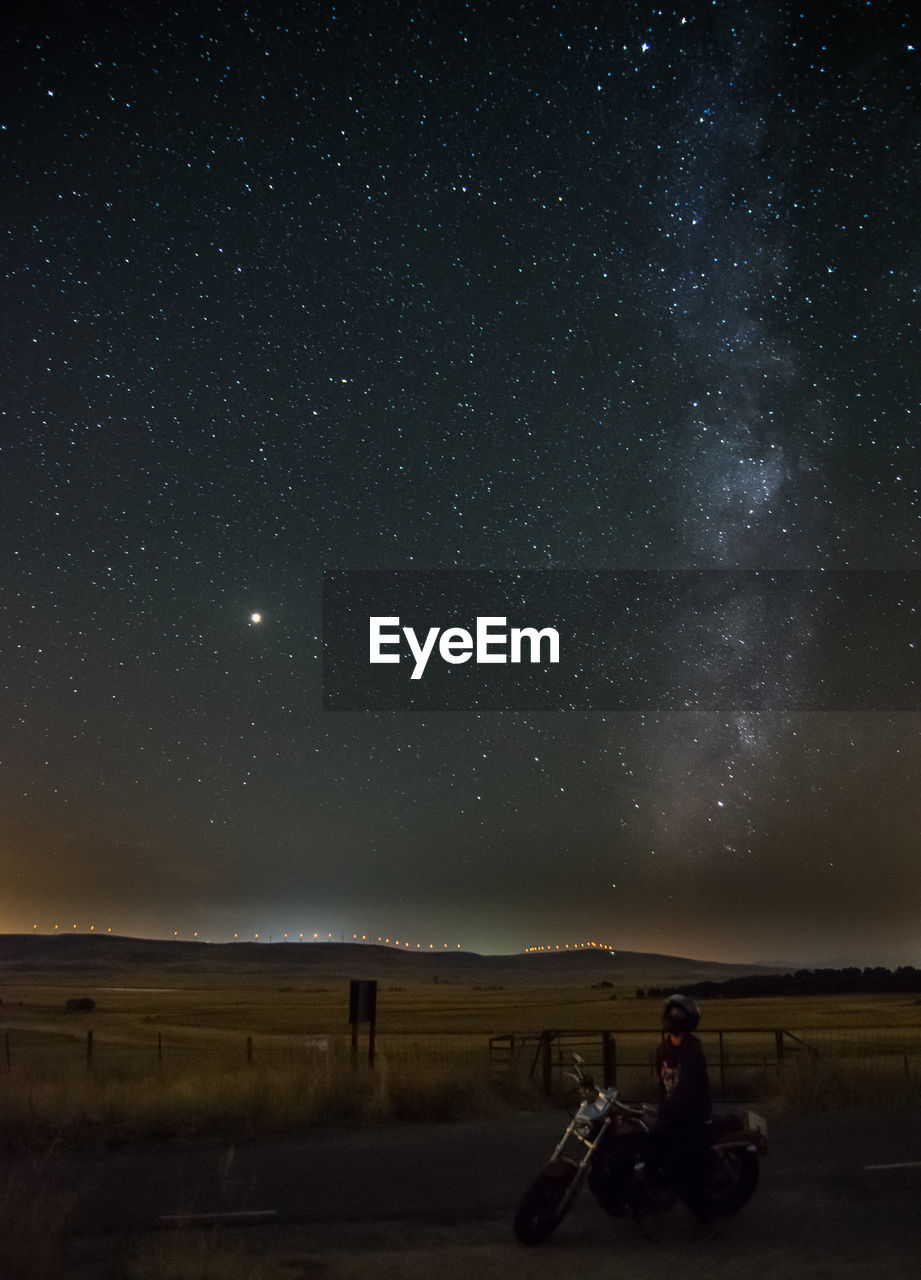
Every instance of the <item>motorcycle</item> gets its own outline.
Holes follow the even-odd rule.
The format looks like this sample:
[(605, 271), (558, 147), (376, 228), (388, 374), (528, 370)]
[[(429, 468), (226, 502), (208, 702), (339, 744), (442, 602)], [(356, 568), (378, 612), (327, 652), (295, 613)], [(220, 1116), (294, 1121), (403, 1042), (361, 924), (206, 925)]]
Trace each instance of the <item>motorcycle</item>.
[[(582, 1068), (582, 1059), (576, 1056), (574, 1074), (582, 1100), (552, 1155), (522, 1196), (513, 1219), (514, 1234), (522, 1244), (537, 1245), (549, 1238), (571, 1208), (586, 1182), (601, 1207), (613, 1217), (629, 1217), (642, 1226), (642, 1217), (673, 1208), (677, 1198), (656, 1163), (655, 1138), (651, 1137), (657, 1109), (648, 1105), (632, 1106), (620, 1101), (616, 1088), (599, 1090)], [(752, 1196), (758, 1183), (761, 1157), (767, 1149), (765, 1121), (753, 1111), (745, 1119), (731, 1113), (712, 1118), (708, 1125), (705, 1185), (715, 1213), (722, 1215), (737, 1212)], [(563, 1152), (573, 1141), (582, 1147), (579, 1160)]]

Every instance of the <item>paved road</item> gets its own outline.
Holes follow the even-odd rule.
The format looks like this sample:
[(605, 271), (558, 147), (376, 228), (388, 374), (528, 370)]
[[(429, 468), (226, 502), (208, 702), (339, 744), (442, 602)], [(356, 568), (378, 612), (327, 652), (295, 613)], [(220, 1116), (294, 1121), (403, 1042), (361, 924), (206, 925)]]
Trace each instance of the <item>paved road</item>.
[[(155, 1225), (164, 1214), (274, 1210), (301, 1242), (323, 1252), (322, 1274), (343, 1278), (373, 1273), (379, 1278), (438, 1273), (440, 1280), (473, 1274), (507, 1278), (559, 1275), (560, 1266), (584, 1280), (611, 1276), (612, 1243), (633, 1280), (660, 1275), (666, 1259), (627, 1222), (612, 1223), (586, 1193), (548, 1246), (528, 1251), (510, 1241), (509, 1222), (514, 1203), (562, 1128), (559, 1116), (537, 1115), (502, 1121), (317, 1132), (295, 1139), (222, 1146), (130, 1152), (68, 1159), (63, 1176), (79, 1193), (79, 1228), (101, 1234)], [(865, 1166), (921, 1162), (921, 1113), (878, 1111), (775, 1118), (770, 1125), (771, 1148), (754, 1201), (736, 1218), (727, 1220), (720, 1238), (708, 1246), (710, 1263), (698, 1272), (694, 1253), (679, 1264), (687, 1274), (767, 1280), (774, 1276), (895, 1280), (921, 1273), (921, 1168), (865, 1171)], [(659, 1244), (687, 1253), (689, 1221), (681, 1209), (655, 1220)]]

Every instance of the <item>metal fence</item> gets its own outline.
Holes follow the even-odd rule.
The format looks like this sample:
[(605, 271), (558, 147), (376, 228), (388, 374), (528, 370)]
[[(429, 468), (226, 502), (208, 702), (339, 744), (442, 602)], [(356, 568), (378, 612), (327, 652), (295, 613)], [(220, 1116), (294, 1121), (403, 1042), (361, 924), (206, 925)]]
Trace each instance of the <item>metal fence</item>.
[[(899, 1027), (798, 1029), (745, 1027), (697, 1032), (707, 1058), (714, 1087), (720, 1099), (747, 1092), (771, 1077), (782, 1078), (785, 1069), (794, 1063), (864, 1062), (902, 1064), (906, 1075), (921, 1068), (921, 1029)], [(545, 1030), (537, 1034), (491, 1036), (489, 1043), (490, 1066), (495, 1074), (516, 1070), (538, 1084), (548, 1097), (570, 1087), (573, 1055), (578, 1054), (593, 1077), (602, 1084), (642, 1093), (654, 1084), (654, 1054), (662, 1033), (648, 1028), (609, 1030)]]

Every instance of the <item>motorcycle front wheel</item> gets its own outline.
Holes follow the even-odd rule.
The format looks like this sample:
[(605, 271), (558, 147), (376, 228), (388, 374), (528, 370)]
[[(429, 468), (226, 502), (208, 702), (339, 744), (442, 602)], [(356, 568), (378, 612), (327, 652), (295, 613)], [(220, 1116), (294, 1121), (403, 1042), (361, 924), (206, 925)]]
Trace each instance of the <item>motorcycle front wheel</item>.
[(715, 1212), (721, 1215), (737, 1212), (751, 1197), (757, 1187), (760, 1171), (760, 1162), (757, 1152), (745, 1149), (716, 1147), (711, 1149), (709, 1166), (706, 1182), (706, 1188)]
[(519, 1242), (528, 1245), (540, 1244), (550, 1236), (568, 1212), (578, 1190), (577, 1167), (573, 1162), (560, 1160), (556, 1165), (541, 1172), (526, 1190), (516, 1210), (513, 1221), (514, 1233)]

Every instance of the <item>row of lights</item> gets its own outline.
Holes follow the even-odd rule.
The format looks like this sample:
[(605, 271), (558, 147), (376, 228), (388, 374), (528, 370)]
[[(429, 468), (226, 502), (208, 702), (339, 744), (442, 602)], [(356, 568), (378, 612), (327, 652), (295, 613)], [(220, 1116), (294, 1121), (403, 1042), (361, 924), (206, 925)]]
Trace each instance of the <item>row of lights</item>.
[[(413, 944), (407, 941), (394, 939), (392, 945), (399, 947), (401, 944), (404, 948), (413, 949)], [(374, 941), (365, 935), (361, 935), (353, 934), (353, 941), (362, 941), (360, 942)], [(376, 940), (378, 944), (387, 945), (391, 944), (391, 938), (383, 938), (379, 936)], [(426, 948), (432, 952), (437, 949), (435, 943), (429, 943)], [(415, 949), (420, 950), (426, 949), (425, 944), (415, 943)], [(446, 942), (441, 945), (444, 950), (448, 950), (449, 944)], [(457, 943), (455, 949), (461, 949), (461, 944)]]
[[(379, 936), (376, 940), (377, 944), (394, 946), (409, 949), (436, 951), (437, 947), (435, 943), (423, 944), (418, 942), (414, 944), (408, 941)], [(353, 941), (374, 942), (368, 935), (353, 933)], [(282, 941), (294, 941), (295, 935), (284, 932)], [(310, 940), (314, 942), (321, 941), (319, 932), (314, 932)], [(306, 935), (302, 931), (296, 935), (297, 941), (303, 941)], [(241, 935), (236, 931), (233, 935), (233, 941), (240, 941)], [(88, 928), (89, 933), (97, 932), (95, 924), (91, 924)], [(323, 941), (333, 941), (333, 935), (330, 931)], [(252, 939), (258, 941), (262, 935), (257, 932), (252, 935)], [(174, 930), (172, 936), (177, 939), (180, 935), (180, 930)], [(61, 926), (57, 923), (53, 925), (53, 931), (60, 931)], [(38, 932), (39, 924), (33, 923), (33, 932)], [(194, 931), (190, 937), (199, 938), (199, 931)], [(449, 944), (446, 942), (441, 945), (444, 950), (449, 949)], [(75, 923), (70, 931), (76, 931), (79, 926)], [(107, 928), (105, 932), (110, 935), (113, 929)], [(457, 943), (456, 948), (461, 950), (461, 944)], [(250, 935), (243, 935), (245, 941)]]
[[(88, 926), (87, 932), (92, 933), (98, 932), (95, 925), (92, 924)], [(53, 931), (61, 931), (61, 926), (56, 923), (53, 926)], [(33, 932), (37, 932), (39, 928), (38, 923), (33, 923)], [(72, 926), (71, 932), (76, 931), (79, 925), (75, 922)], [(111, 926), (105, 930), (106, 935), (112, 933)], [(179, 937), (179, 931), (174, 931), (172, 936)], [(196, 938), (200, 935), (196, 930), (192, 936)]]
[[(60, 931), (61, 927), (58, 923), (53, 924), (53, 931)], [(96, 926), (91, 924), (88, 928), (88, 932), (96, 932)], [(34, 932), (38, 931), (39, 927), (38, 923), (34, 923), (32, 927)], [(72, 931), (78, 930), (78, 926), (75, 922), (72, 927)], [(105, 932), (111, 934), (112, 930), (109, 927)]]
[[(525, 953), (552, 952), (585, 949), (603, 950), (614, 954), (614, 946), (594, 941), (567, 944), (544, 945), (525, 947)], [(382, 945), (391, 945), (408, 949), (436, 951), (437, 947), (434, 943), (424, 944), (378, 936), (376, 942)], [(374, 942), (368, 935), (353, 933), (353, 941)], [(294, 936), (285, 931), (283, 941), (293, 940)], [(316, 942), (320, 940), (319, 932), (313, 932), (312, 941)], [(297, 934), (297, 941), (303, 941), (306, 935), (302, 932)], [(324, 941), (333, 941), (333, 933), (329, 932)], [(92, 924), (88, 928), (88, 932), (92, 933), (96, 932), (96, 926)], [(257, 932), (252, 935), (253, 940), (259, 941), (261, 935)], [(236, 941), (240, 940), (240, 934), (235, 932), (232, 937)], [(173, 930), (173, 937), (178, 938), (181, 931)], [(447, 950), (450, 945), (446, 942), (442, 944), (442, 950)], [(54, 924), (53, 931), (60, 931), (60, 924)], [(38, 923), (33, 923), (33, 932), (39, 929)], [(198, 938), (198, 931), (193, 931), (192, 938)], [(72, 931), (76, 931), (79, 926), (75, 923), (72, 927)], [(461, 949), (461, 944), (457, 943), (455, 949)], [(107, 928), (106, 933), (111, 934), (111, 928)]]
[[(383, 945), (403, 946), (405, 948), (412, 948), (413, 944), (408, 941), (387, 938), (378, 936), (376, 942)], [(368, 935), (353, 933), (353, 941), (374, 942)], [(416, 943), (414, 948), (420, 950), (427, 949), (433, 951), (437, 948), (435, 943), (426, 944)], [(284, 932), (282, 941), (289, 941), (294, 940), (294, 935)], [(321, 940), (320, 935), (315, 932), (310, 940), (316, 942)], [(303, 941), (305, 936), (302, 932), (297, 935), (297, 941)], [(333, 934), (329, 932), (325, 941), (333, 941)], [(252, 936), (254, 940), (259, 940), (260, 934), (255, 932)], [(449, 945), (446, 941), (442, 945), (443, 949), (448, 949)], [(234, 940), (239, 940), (239, 934), (234, 933)], [(461, 944), (457, 943), (457, 949), (461, 949)]]
[(609, 944), (605, 944), (593, 941), (568, 944), (563, 944), (532, 946), (525, 948), (525, 953), (550, 952), (558, 952), (570, 950), (587, 949), (603, 950), (614, 954), (615, 948)]

